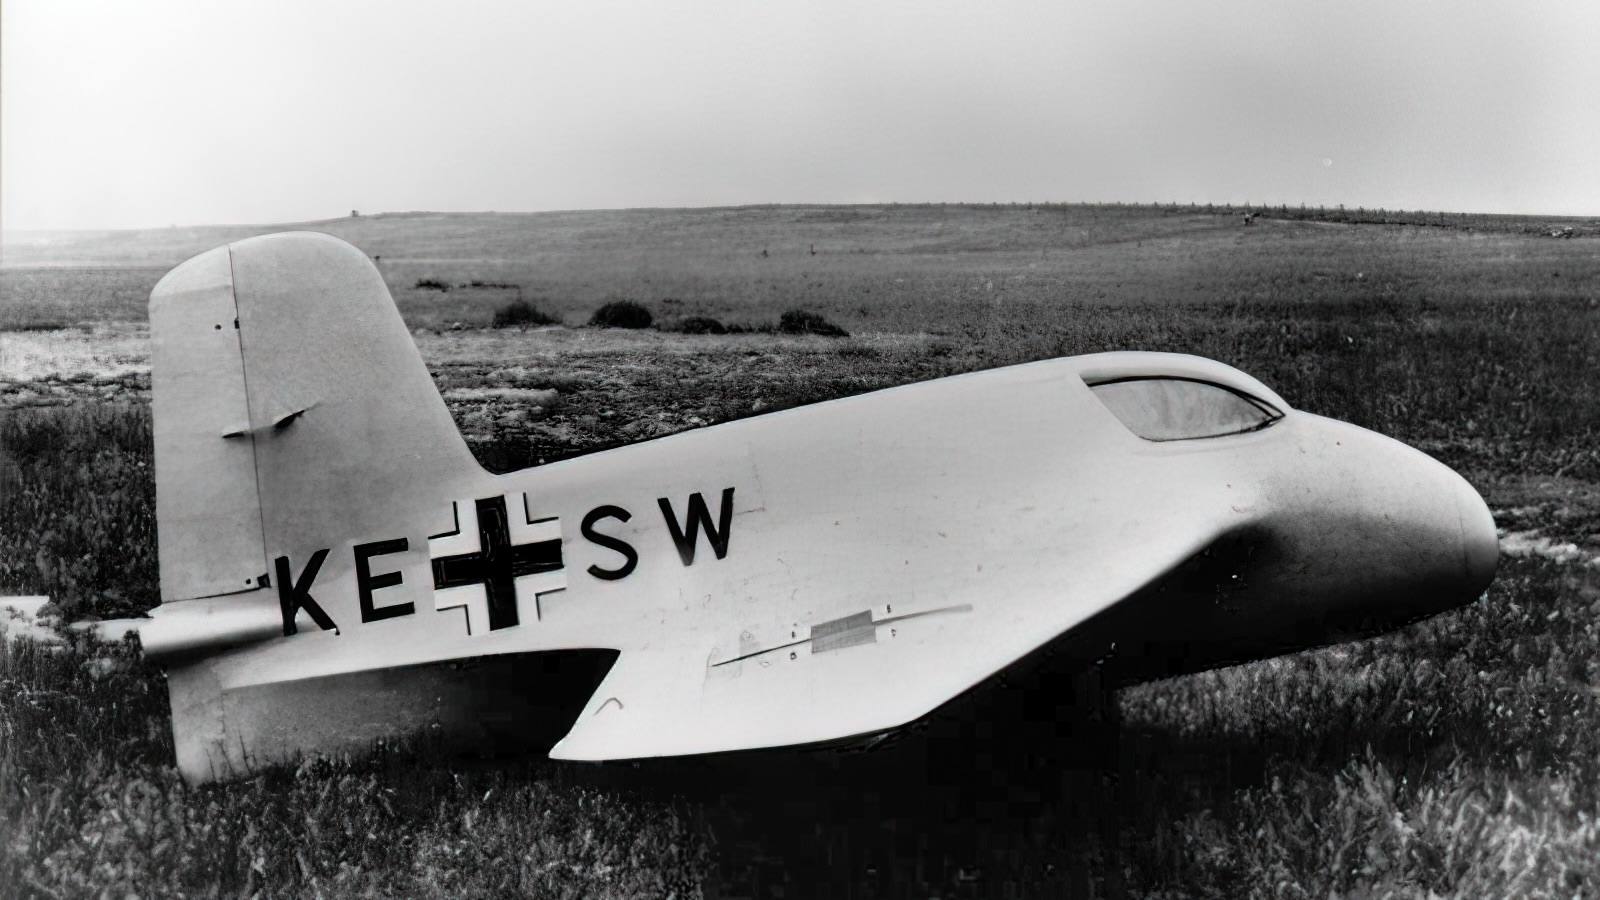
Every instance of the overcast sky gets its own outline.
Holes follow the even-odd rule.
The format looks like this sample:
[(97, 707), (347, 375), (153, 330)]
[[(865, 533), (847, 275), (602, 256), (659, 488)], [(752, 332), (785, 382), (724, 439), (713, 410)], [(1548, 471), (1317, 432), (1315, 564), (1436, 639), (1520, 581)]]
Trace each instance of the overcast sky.
[(302, 221), (362, 210), (528, 210), (801, 202), (936, 201), (1216, 201), (1600, 215), (1600, 4), (1589, 0), (1532, 4), (1439, 2), (753, 3), (338, 2), (334, 0), (4, 0), (0, 57), (0, 215), (7, 230)]

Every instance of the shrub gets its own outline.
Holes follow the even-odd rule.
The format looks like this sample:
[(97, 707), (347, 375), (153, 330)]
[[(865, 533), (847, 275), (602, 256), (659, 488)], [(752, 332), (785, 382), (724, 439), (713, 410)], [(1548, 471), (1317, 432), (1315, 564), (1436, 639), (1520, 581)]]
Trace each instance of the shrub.
[(640, 329), (651, 327), (654, 318), (647, 308), (635, 302), (625, 300), (608, 303), (597, 309), (591, 318), (590, 325), (597, 327)]
[(722, 335), (728, 333), (728, 329), (718, 319), (707, 317), (689, 317), (679, 322), (676, 330), (685, 334), (707, 334)]
[(501, 306), (495, 311), (491, 327), (498, 329), (515, 327), (522, 328), (558, 324), (558, 320), (546, 314), (523, 299), (518, 299)]
[(849, 333), (817, 313), (802, 309), (793, 309), (783, 313), (780, 317), (778, 331), (787, 334), (811, 334), (832, 337), (846, 337)]
[(436, 277), (431, 276), (427, 276), (416, 280), (415, 287), (419, 289), (428, 289), (440, 291), (448, 291), (450, 287), (449, 283)]

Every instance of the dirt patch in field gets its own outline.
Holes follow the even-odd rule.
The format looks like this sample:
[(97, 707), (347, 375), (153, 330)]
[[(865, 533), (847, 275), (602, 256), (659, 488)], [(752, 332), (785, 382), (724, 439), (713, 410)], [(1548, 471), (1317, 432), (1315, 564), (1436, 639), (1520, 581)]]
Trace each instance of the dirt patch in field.
[[(499, 470), (515, 469), (769, 411), (954, 373), (969, 366), (952, 358), (950, 341), (923, 334), (864, 334), (844, 339), (762, 334), (720, 335), (557, 327), (528, 330), (415, 331), (413, 337), (460, 430), (487, 466)], [(149, 333), (144, 326), (108, 325), (89, 330), (0, 333), (0, 409), (112, 402), (149, 402)]]
[(79, 400), (110, 401), (141, 398), (148, 392), (150, 364), (148, 328), (120, 323), (103, 323), (87, 329), (75, 328), (41, 331), (0, 332), (0, 408), (68, 404)]
[(419, 332), (416, 341), (459, 427), (485, 464), (499, 471), (515, 469), (777, 409), (947, 374), (927, 335), (862, 335), (842, 340), (766, 335), (687, 335), (661, 332), (551, 327), (524, 332), (491, 331)]
[(1496, 522), (1509, 532), (1535, 535), (1559, 545), (1573, 544), (1592, 557), (1600, 552), (1600, 484), (1571, 477), (1510, 474), (1482, 482), (1469, 477), (1485, 496), (1491, 498)]

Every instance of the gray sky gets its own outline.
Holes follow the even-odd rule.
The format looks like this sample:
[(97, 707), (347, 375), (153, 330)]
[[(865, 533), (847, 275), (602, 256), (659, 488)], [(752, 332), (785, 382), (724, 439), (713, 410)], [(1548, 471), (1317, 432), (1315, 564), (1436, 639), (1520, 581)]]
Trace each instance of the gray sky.
[(335, 2), (331, 0), (4, 0), (0, 57), (0, 213), (5, 229), (126, 227), (295, 221), (362, 212), (413, 210), (524, 210), (797, 202), (940, 201), (1218, 201), (1600, 215), (1600, 4), (1589, 0), (1532, 4), (1457, 2), (746, 3)]

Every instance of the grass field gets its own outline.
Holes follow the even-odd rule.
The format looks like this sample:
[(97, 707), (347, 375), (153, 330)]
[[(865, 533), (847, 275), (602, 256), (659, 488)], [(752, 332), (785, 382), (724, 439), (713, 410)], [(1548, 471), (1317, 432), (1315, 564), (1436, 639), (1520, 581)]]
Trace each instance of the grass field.
[[(318, 223), (374, 255), (470, 445), (491, 468), (512, 468), (792, 405), (1028, 359), (1108, 349), (1176, 350), (1218, 358), (1258, 376), (1296, 406), (1396, 435), (1457, 467), (1486, 497), (1515, 549), (1483, 601), (1384, 637), (1120, 691), (1120, 771), (1043, 776), (1013, 762), (996, 763), (1005, 789), (986, 799), (901, 793), (839, 798), (821, 761), (768, 762), (782, 777), (692, 767), (636, 775), (523, 761), (488, 767), (411, 750), (192, 791), (174, 778), (161, 678), (124, 648), (80, 647), (64, 655), (17, 644), (0, 657), (0, 879), (21, 895), (255, 893), (637, 896), (657, 893), (813, 896), (824, 868), (843, 874), (831, 896), (1102, 896), (1595, 896), (1600, 882), (1600, 397), (1600, 236), (1593, 222), (1273, 210), (1246, 227), (1236, 211), (1147, 207), (957, 207), (931, 206), (376, 217)], [(0, 593), (49, 593), (73, 616), (135, 613), (157, 602), (142, 295), (169, 264), (252, 228), (57, 236), (6, 248), (0, 295)], [(852, 332), (847, 338), (586, 329), (484, 330), (496, 307), (519, 295), (574, 327), (608, 299), (636, 299), (666, 324), (691, 316), (769, 325), (787, 308), (810, 308)]]

